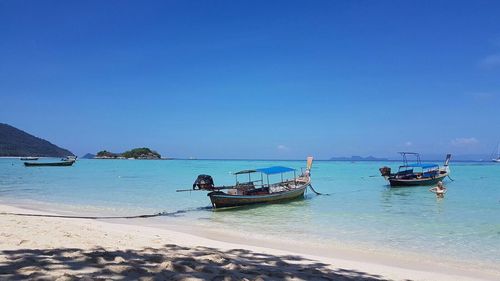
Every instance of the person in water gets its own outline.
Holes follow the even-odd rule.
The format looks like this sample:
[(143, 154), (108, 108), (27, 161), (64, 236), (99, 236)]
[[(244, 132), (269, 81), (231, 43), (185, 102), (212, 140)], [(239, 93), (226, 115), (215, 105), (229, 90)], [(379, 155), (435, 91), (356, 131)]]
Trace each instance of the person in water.
[(436, 187), (430, 188), (429, 191), (435, 193), (437, 198), (444, 198), (444, 194), (445, 194), (447, 190), (444, 186), (442, 182), (443, 181), (439, 181)]

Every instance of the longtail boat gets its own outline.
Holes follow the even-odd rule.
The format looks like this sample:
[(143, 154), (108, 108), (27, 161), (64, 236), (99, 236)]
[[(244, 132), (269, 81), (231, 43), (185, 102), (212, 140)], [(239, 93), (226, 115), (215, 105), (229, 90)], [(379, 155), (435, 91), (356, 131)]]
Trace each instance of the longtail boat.
[[(410, 152), (400, 152), (403, 159), (403, 165), (399, 166), (398, 173), (391, 173), (391, 168), (385, 166), (379, 169), (382, 176), (389, 181), (391, 187), (411, 186), (432, 185), (444, 180), (450, 174), (449, 166), (449, 162), (451, 158), (451, 154), (447, 154), (443, 167), (441, 167), (437, 164), (431, 164), (421, 163), (420, 156), (418, 153)], [(417, 159), (415, 163), (408, 163), (408, 156), (413, 156)]]
[(39, 159), (39, 157), (33, 157), (27, 156), (29, 157), (21, 157), (20, 160), (25, 161), (35, 161)]
[(51, 162), (24, 162), (24, 164), (26, 167), (45, 166), (71, 166), (76, 162), (73, 160), (69, 161)]
[[(297, 176), (297, 170), (291, 168), (280, 166), (275, 166), (264, 168), (245, 170), (234, 173), (236, 177), (236, 184), (232, 186), (215, 186), (212, 176), (206, 175), (199, 175), (193, 185), (193, 190), (200, 190), (210, 192), (206, 195), (210, 198), (213, 208), (219, 208), (234, 207), (257, 204), (274, 203), (289, 201), (303, 197), (305, 192), (311, 181), (310, 172), (312, 165), (313, 158), (308, 156), (306, 169)], [(281, 174), (281, 181), (270, 184), (269, 176)], [(245, 182), (238, 181), (238, 176), (245, 176)], [(251, 179), (256, 174), (260, 175), (257, 180)], [(293, 178), (285, 178), (291, 173), (293, 173)], [(189, 191), (187, 190), (177, 190), (180, 191)]]

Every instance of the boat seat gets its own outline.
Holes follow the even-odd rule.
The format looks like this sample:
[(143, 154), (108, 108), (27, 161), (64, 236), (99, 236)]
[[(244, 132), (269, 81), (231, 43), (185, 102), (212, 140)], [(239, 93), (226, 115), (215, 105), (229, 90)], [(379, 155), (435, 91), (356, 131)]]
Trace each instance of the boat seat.
[(425, 178), (428, 178), (437, 176), (438, 172), (437, 171), (433, 171), (431, 172), (427, 172), (423, 174), (424, 179)]
[(239, 195), (238, 193), (238, 189), (228, 189), (227, 192), (228, 195)]
[(248, 184), (247, 183), (243, 184), (238, 184), (234, 189), (236, 190), (236, 194), (233, 195), (245, 195), (250, 191), (255, 190), (255, 187), (253, 183), (252, 184)]
[(256, 195), (265, 194), (269, 194), (269, 187), (261, 187), (263, 188), (259, 188), (245, 191), (244, 194), (245, 195)]

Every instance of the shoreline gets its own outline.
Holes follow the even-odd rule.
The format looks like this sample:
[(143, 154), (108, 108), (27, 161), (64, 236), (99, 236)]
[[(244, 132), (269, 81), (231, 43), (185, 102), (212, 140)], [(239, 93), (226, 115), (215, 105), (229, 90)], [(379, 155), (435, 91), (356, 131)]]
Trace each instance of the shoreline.
[[(227, 235), (223, 235), (219, 232), (205, 231), (187, 226), (181, 227), (174, 225), (160, 227), (153, 221), (138, 220), (130, 221), (117, 219), (112, 221), (75, 219), (69, 218), (41, 218), (1, 215), (0, 226), (0, 236), (7, 239), (0, 243), (0, 252), (13, 251), (27, 248), (31, 250), (41, 248), (49, 249), (75, 247), (84, 250), (102, 248), (106, 251), (135, 249), (137, 252), (144, 248), (156, 248), (160, 251), (166, 244), (173, 244), (193, 250), (199, 247), (206, 247), (211, 248), (208, 252), (224, 251), (229, 252), (235, 249), (242, 249), (256, 253), (263, 253), (278, 258), (282, 256), (300, 256), (300, 264), (307, 264), (306, 260), (312, 260), (326, 264), (324, 274), (338, 274), (338, 270), (342, 269), (351, 272), (367, 272), (366, 280), (374, 280), (375, 276), (398, 280), (408, 279), (417, 280), (493, 280), (498, 279), (499, 275), (492, 272), (486, 272), (464, 267), (430, 263), (425, 261), (405, 260), (397, 260), (386, 257), (382, 254), (363, 253), (332, 247), (330, 253), (309, 251), (307, 245), (283, 243), (277, 241), (269, 241), (265, 243), (257, 239)], [(16, 207), (0, 202), (0, 212), (10, 212), (44, 214), (50, 214), (43, 211)], [(86, 238), (80, 237), (78, 229), (83, 229), (89, 230)], [(54, 228), (62, 233), (52, 233)], [(0, 267), (6, 261), (0, 260)], [(18, 229), (17, 225), (23, 225), (22, 229)], [(31, 241), (34, 237), (40, 241)], [(293, 251), (289, 250), (293, 245)]]
[[(231, 229), (218, 224), (216, 228), (210, 228), (206, 225), (200, 225), (195, 218), (183, 214), (185, 210), (176, 210), (163, 216), (133, 219), (108, 218), (103, 221), (112, 223), (143, 226), (168, 230), (203, 237), (222, 242), (229, 242), (286, 251), (291, 248), (298, 254), (312, 255), (327, 258), (334, 257), (331, 252), (340, 253), (342, 257), (363, 261), (370, 263), (383, 261), (383, 264), (426, 270), (441, 267), (445, 270), (461, 270), (465, 268), (472, 272), (487, 272), (500, 277), (500, 271), (494, 262), (482, 260), (460, 258), (444, 254), (440, 255), (427, 252), (420, 252), (410, 249), (397, 249), (384, 244), (364, 243), (364, 241), (344, 240), (310, 240), (287, 236), (277, 239), (270, 234), (252, 233)], [(95, 207), (91, 205), (69, 204), (57, 204), (53, 202), (39, 201), (31, 199), (17, 199), (7, 201), (0, 198), (0, 205), (5, 205), (47, 214), (55, 214), (63, 216), (89, 216), (93, 217), (106, 216), (134, 216), (154, 213), (147, 210), (135, 210), (138, 212), (129, 212), (113, 207), (106, 209), (104, 213), (102, 207)], [(186, 211), (202, 212), (210, 210), (203, 208), (199, 210), (188, 210)]]

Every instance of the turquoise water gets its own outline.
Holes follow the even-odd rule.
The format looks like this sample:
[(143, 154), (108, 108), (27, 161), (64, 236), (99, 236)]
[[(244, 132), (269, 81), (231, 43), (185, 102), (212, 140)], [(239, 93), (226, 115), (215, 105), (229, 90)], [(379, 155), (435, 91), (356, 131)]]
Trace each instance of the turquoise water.
[(369, 247), (378, 246), (407, 251), (494, 264), (500, 262), (500, 164), (452, 163), (452, 177), (455, 181), (446, 180), (448, 192), (443, 200), (438, 199), (424, 187), (390, 189), (378, 172), (379, 167), (388, 164), (394, 167), (399, 163), (315, 161), (312, 173), (313, 184), (315, 189), (331, 196), (317, 196), (308, 191), (305, 199), (288, 203), (229, 211), (213, 211), (209, 209), (210, 203), (205, 192), (193, 192), (177, 193), (175, 189), (190, 188), (197, 175), (203, 173), (212, 175), (217, 185), (228, 185), (234, 183), (234, 177), (230, 173), (238, 170), (276, 165), (283, 165), (301, 169), (306, 161), (246, 161), (178, 160), (164, 161), (98, 160), (79, 160), (73, 167), (24, 167), (19, 159), (0, 159), (0, 201), (7, 203), (28, 202), (32, 200), (48, 203), (51, 208), (72, 206), (73, 211), (98, 213), (104, 215), (154, 213), (164, 211), (190, 210), (176, 218), (166, 217), (159, 219), (166, 224), (171, 220), (182, 220), (200, 226), (270, 236), (313, 241), (320, 243), (349, 243)]

